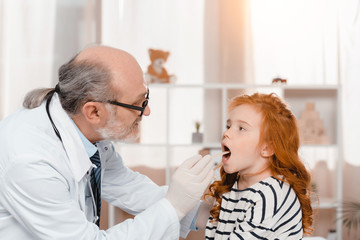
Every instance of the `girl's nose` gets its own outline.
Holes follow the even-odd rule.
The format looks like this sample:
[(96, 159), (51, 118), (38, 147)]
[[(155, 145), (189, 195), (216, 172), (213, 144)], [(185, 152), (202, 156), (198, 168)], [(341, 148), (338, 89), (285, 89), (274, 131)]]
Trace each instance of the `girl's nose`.
[(230, 133), (228, 128), (227, 130), (225, 130), (223, 134), (222, 139), (229, 138), (229, 135)]

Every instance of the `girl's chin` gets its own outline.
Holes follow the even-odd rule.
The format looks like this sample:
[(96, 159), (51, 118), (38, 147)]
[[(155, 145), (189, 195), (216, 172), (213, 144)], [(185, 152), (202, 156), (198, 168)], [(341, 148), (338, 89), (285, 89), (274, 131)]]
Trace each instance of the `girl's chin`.
[(228, 174), (232, 174), (237, 172), (237, 171), (230, 168), (226, 166), (224, 166), (224, 171)]

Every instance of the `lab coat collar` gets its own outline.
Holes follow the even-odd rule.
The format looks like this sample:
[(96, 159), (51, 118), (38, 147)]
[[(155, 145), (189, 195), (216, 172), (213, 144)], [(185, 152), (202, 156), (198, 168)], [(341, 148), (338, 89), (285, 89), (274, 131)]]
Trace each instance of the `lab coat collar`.
[(84, 146), (79, 135), (76, 130), (72, 120), (62, 107), (57, 93), (55, 93), (52, 98), (49, 110), (55, 124), (58, 129), (61, 136), (63, 145), (69, 159), (70, 164), (76, 181), (79, 182), (85, 175), (92, 165)]
[(74, 121), (72, 119), (72, 122), (77, 132), (78, 133), (83, 144), (87, 153), (88, 157), (91, 158), (96, 152), (98, 150), (96, 146), (87, 139), (76, 125)]

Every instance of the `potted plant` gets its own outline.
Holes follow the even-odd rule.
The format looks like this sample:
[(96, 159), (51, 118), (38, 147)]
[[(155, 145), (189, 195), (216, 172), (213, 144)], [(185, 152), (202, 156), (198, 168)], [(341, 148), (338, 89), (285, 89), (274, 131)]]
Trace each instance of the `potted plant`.
[(360, 202), (350, 201), (343, 203), (343, 214), (342, 219), (344, 227), (348, 230), (348, 233), (352, 232), (354, 234), (355, 232), (358, 237), (358, 232), (360, 229)]
[(196, 132), (193, 132), (192, 135), (192, 143), (202, 143), (203, 139), (203, 133), (200, 133), (200, 128), (201, 124), (200, 121), (196, 121), (195, 124), (195, 126)]

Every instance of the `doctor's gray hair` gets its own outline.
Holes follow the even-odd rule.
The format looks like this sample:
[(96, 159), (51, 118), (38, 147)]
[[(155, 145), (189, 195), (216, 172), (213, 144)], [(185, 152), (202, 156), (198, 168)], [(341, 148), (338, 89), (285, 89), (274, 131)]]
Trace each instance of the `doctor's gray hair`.
[(34, 108), (40, 105), (45, 100), (51, 97), (56, 92), (58, 93), (61, 104), (64, 110), (71, 115), (77, 114), (85, 103), (91, 101), (105, 101), (110, 98), (113, 99), (114, 95), (111, 90), (111, 74), (110, 70), (98, 62), (90, 61), (86, 60), (76, 61), (76, 56), (59, 68), (59, 78), (58, 89), (50, 88), (36, 89), (28, 93), (24, 100), (23, 105), (26, 108)]

